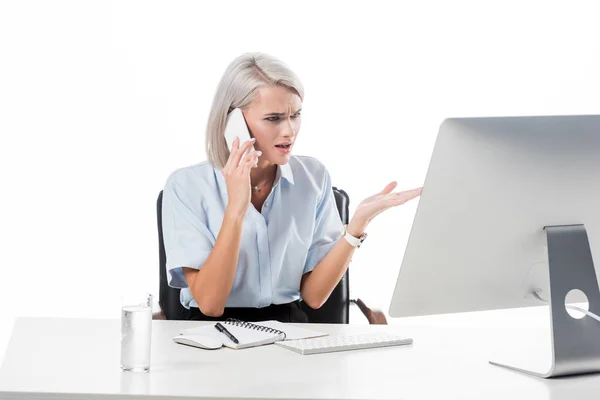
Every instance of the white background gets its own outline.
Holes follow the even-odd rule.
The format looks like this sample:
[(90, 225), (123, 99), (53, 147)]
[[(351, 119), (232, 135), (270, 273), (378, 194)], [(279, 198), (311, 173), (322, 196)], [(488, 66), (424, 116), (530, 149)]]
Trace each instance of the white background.
[[(306, 88), (302, 127), (295, 153), (315, 156), (326, 164), (336, 185), (350, 193), (352, 210), (361, 199), (382, 189), (390, 180), (398, 180), (401, 189), (422, 185), (440, 122), (446, 117), (504, 115), (578, 114), (600, 112), (600, 27), (593, 2), (506, 2), (461, 1), (361, 2), (271, 2), (39, 1), (1, 1), (0, 6), (0, 218), (0, 361), (16, 316), (118, 317), (121, 292), (147, 289), (158, 294), (158, 256), (154, 200), (172, 170), (204, 160), (204, 130), (215, 87), (230, 60), (247, 51), (264, 51), (283, 59), (301, 78)], [(369, 239), (355, 255), (351, 268), (352, 295), (387, 312), (417, 200), (379, 216), (368, 229)], [(351, 323), (366, 322), (353, 311)]]

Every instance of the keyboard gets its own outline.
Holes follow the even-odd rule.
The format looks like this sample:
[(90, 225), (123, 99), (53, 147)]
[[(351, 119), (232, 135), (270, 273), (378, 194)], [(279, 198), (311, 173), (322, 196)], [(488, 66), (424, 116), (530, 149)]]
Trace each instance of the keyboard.
[(369, 334), (345, 335), (337, 335), (314, 338), (276, 342), (276, 344), (282, 347), (298, 353), (304, 355), (354, 350), (396, 346), (412, 344), (412, 339), (393, 334), (385, 333), (367, 333)]

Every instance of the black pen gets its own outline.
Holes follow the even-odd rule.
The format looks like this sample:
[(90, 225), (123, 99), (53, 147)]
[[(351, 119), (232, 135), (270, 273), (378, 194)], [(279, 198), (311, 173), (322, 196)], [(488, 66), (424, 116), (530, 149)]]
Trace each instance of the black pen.
[(236, 344), (240, 344), (239, 343), (238, 339), (229, 332), (224, 326), (219, 323), (216, 323), (215, 328), (222, 333), (223, 333), (232, 341)]

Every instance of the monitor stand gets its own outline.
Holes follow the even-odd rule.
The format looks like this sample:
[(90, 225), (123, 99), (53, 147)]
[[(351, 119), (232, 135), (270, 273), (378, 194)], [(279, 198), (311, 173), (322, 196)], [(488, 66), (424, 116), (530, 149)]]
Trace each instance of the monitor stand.
[(574, 289), (578, 289), (585, 293), (589, 302), (589, 312), (600, 316), (600, 294), (587, 234), (584, 225), (565, 225), (563, 226), (548, 226), (544, 228), (547, 237), (548, 251), (550, 291), (550, 314), (552, 362), (549, 370), (534, 371), (511, 365), (490, 361), (490, 363), (524, 373), (544, 378), (600, 372), (600, 322), (587, 315), (580, 319), (569, 316), (565, 308), (565, 300), (568, 292)]

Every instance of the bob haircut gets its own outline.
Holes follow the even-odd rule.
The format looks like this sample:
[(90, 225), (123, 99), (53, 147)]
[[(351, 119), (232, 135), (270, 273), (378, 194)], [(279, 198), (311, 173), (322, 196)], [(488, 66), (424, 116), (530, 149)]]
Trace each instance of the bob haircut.
[(235, 59), (229, 64), (217, 87), (208, 119), (206, 134), (206, 149), (208, 160), (215, 168), (222, 169), (225, 165), (230, 154), (224, 135), (228, 113), (236, 108), (244, 109), (250, 105), (256, 97), (258, 88), (270, 85), (278, 85), (295, 90), (299, 97), (304, 101), (304, 87), (294, 72), (280, 60), (265, 53), (254, 52), (252, 53), (245, 53)]

